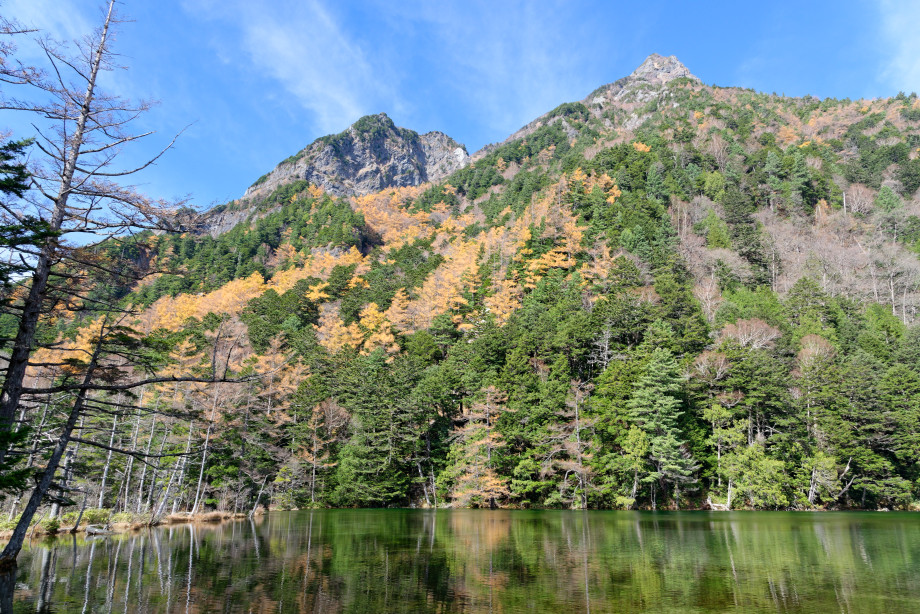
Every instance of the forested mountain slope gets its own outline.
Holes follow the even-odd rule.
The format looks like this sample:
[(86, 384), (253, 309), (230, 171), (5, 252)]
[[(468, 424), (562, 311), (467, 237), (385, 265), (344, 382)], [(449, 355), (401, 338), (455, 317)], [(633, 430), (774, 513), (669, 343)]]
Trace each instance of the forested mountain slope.
[[(196, 420), (124, 421), (100, 429), (135, 446), (182, 451), (204, 437), (203, 453), (189, 461), (168, 461), (154, 478), (169, 486), (180, 509), (206, 491), (209, 504), (226, 509), (248, 508), (260, 492), (278, 506), (459, 506), (820, 508), (917, 506), (920, 499), (920, 216), (920, 102), (915, 94), (872, 100), (801, 99), (705, 85), (673, 57), (651, 56), (636, 72), (573, 103), (562, 104), (503, 141), (471, 156), (444, 135), (422, 135), (397, 128), (383, 115), (364, 118), (340, 135), (319, 140), (256, 182), (243, 198), (198, 217), (188, 212), (186, 233), (139, 235), (128, 256), (152, 274), (118, 296), (138, 309), (137, 330), (174, 336), (176, 362), (214, 364), (201, 339), (218, 331), (227, 368), (247, 381), (205, 390), (190, 384), (147, 387), (142, 402), (197, 412)], [(110, 478), (105, 505), (144, 507), (146, 493), (118, 495)], [(45, 335), (80, 341), (80, 323), (47, 321)], [(86, 485), (99, 489), (98, 451), (81, 455)], [(115, 459), (113, 472), (129, 480), (128, 461)]]

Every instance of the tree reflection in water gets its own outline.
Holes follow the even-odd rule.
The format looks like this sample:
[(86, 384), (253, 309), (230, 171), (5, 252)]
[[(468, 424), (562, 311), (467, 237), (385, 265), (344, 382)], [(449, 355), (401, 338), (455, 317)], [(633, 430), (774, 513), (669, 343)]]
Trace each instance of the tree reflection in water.
[(324, 510), (281, 513), (219, 525), (179, 525), (131, 534), (92, 538), (65, 536), (32, 542), (22, 554), (15, 576), (0, 577), (0, 612), (528, 612), (686, 611), (701, 612), (920, 611), (920, 518), (911, 514), (832, 513), (673, 513), (471, 510)]

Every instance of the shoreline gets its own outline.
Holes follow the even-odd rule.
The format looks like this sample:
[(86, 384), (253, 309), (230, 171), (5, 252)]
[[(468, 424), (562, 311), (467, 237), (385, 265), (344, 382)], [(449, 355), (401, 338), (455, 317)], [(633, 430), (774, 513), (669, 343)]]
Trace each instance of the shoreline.
[[(142, 520), (115, 522), (107, 526), (96, 523), (82, 524), (76, 527), (68, 525), (61, 525), (56, 531), (52, 532), (45, 530), (41, 523), (31, 526), (28, 531), (27, 538), (54, 536), (59, 536), (69, 534), (106, 535), (119, 534), (155, 527), (180, 524), (198, 523), (207, 524), (248, 518), (246, 513), (240, 513), (212, 511), (200, 513), (193, 515), (181, 512), (163, 517), (155, 522)], [(8, 540), (12, 535), (13, 529), (0, 531), (0, 540)], [(261, 515), (265, 513), (261, 510), (254, 515)]]

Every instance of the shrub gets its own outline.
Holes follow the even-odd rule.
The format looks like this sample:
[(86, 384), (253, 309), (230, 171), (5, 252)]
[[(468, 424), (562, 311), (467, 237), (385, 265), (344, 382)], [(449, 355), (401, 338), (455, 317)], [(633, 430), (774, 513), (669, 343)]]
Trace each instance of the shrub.
[(49, 534), (53, 534), (57, 533), (60, 527), (60, 521), (56, 518), (52, 518), (42, 522), (42, 529)]
[[(85, 510), (80, 521), (82, 525), (95, 524), (103, 524), (107, 522), (111, 514), (111, 510), (103, 509), (91, 508)], [(74, 510), (63, 515), (62, 519), (65, 523), (74, 524), (79, 516), (79, 510)]]
[(113, 523), (129, 523), (134, 522), (136, 518), (134, 514), (130, 512), (119, 512), (111, 515), (110, 520)]

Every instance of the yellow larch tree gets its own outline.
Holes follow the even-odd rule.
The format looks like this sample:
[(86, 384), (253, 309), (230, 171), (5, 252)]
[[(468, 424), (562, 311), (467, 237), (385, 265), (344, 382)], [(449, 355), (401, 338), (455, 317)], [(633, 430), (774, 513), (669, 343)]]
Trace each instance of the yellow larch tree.
[(391, 322), (394, 328), (401, 332), (405, 332), (413, 330), (414, 324), (413, 316), (409, 309), (410, 305), (410, 298), (407, 292), (404, 288), (399, 288), (394, 295), (389, 308), (385, 312), (386, 319)]
[(494, 291), (492, 295), (485, 298), (484, 303), (487, 312), (493, 316), (495, 323), (499, 326), (503, 326), (513, 314), (520, 306), (523, 292), (519, 285), (514, 280), (508, 279), (493, 282)]
[(261, 275), (256, 272), (248, 277), (231, 281), (211, 293), (195, 295), (182, 294), (176, 297), (161, 297), (150, 307), (154, 314), (153, 328), (164, 328), (177, 331), (190, 316), (200, 318), (210, 312), (218, 314), (237, 314), (248, 301), (260, 295), (267, 289)]
[(379, 348), (383, 348), (387, 353), (392, 354), (399, 351), (399, 347), (396, 343), (395, 336), (392, 331), (392, 325), (387, 319), (385, 313), (381, 311), (376, 303), (371, 302), (362, 309), (359, 315), (359, 327), (365, 337), (361, 353), (367, 355)]
[(463, 295), (474, 284), (479, 250), (479, 242), (457, 240), (446, 245), (441, 252), (446, 261), (428, 276), (418, 291), (418, 298), (410, 303), (408, 310), (414, 323), (413, 332), (419, 328), (426, 328), (430, 326), (435, 317), (447, 311), (461, 309), (466, 306), (466, 300)]
[(503, 392), (494, 386), (489, 386), (482, 391), (482, 401), (472, 405), (464, 417), (466, 421), (453, 435), (454, 443), (448, 458), (452, 465), (447, 472), (451, 480), (450, 497), (454, 506), (463, 507), (495, 507), (511, 495), (507, 479), (500, 476), (494, 466), (493, 456), (503, 444), (502, 437), (496, 426), (498, 419), (507, 410), (504, 405), (506, 398)]
[(631, 144), (635, 150), (640, 153), (646, 153), (651, 151), (651, 147), (648, 145), (640, 141), (636, 141)]
[(589, 259), (580, 267), (579, 271), (583, 279), (587, 282), (600, 282), (608, 277), (610, 270), (614, 267), (615, 259), (611, 254), (608, 245), (602, 241), (597, 241), (587, 253)]
[[(272, 417), (272, 413), (280, 410), (283, 412), (289, 409), (285, 401), (291, 397), (306, 374), (306, 368), (298, 361), (293, 361), (283, 346), (283, 339), (281, 335), (277, 335), (270, 340), (266, 353), (256, 357), (255, 370), (262, 384), (258, 396), (262, 401), (262, 407), (266, 412), (266, 416)], [(284, 416), (275, 418), (282, 421)]]
[(382, 192), (361, 196), (357, 196), (352, 199), (353, 208), (364, 216), (366, 223), (380, 234), (386, 244), (391, 246), (411, 240), (410, 237), (430, 237), (429, 214), (425, 212), (410, 213), (406, 204), (408, 200), (417, 198), (421, 191), (421, 186), (390, 189)]
[(322, 306), (318, 324), (314, 326), (317, 332), (317, 341), (331, 353), (337, 353), (345, 349), (356, 349), (363, 343), (363, 335), (357, 323), (352, 323), (346, 326), (337, 313), (338, 306), (334, 303), (328, 303)]
[(305, 298), (310, 301), (317, 304), (330, 297), (325, 291), (329, 286), (329, 282), (320, 282), (309, 287), (305, 295)]
[(320, 199), (325, 193), (322, 187), (312, 184), (310, 184), (307, 189), (307, 192), (310, 197), (314, 199)]

